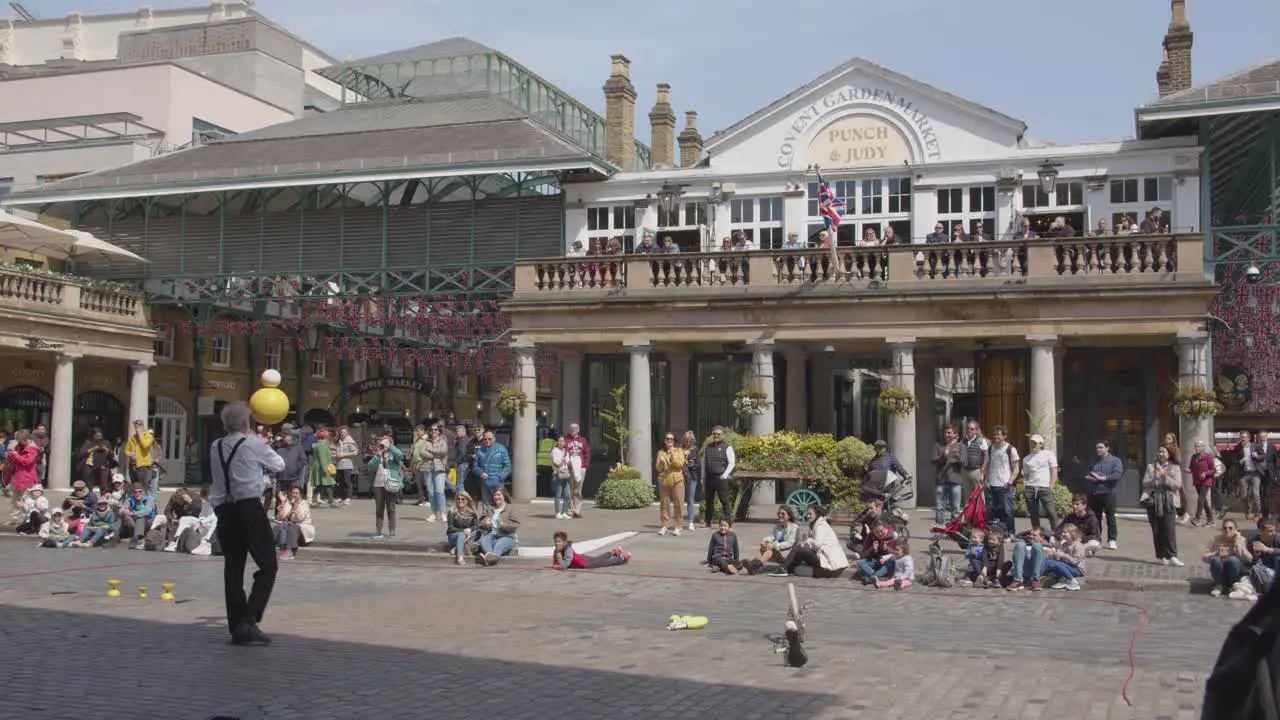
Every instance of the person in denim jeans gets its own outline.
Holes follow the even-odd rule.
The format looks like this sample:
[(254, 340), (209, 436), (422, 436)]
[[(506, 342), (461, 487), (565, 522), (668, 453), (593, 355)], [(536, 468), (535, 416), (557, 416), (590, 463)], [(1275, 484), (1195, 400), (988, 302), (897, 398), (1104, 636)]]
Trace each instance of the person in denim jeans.
[(116, 519), (115, 513), (110, 509), (109, 501), (105, 498), (100, 498), (97, 503), (96, 509), (89, 517), (87, 522), (81, 532), (79, 543), (83, 546), (96, 547), (102, 544), (115, 531)]
[(455, 429), (453, 454), (454, 458), (454, 482), (452, 491), (464, 488), (470, 465), (470, 458), (473, 454), (473, 448), (474, 438), (469, 435), (464, 425), (457, 425)]
[(1032, 590), (1038, 592), (1041, 588), (1041, 580), (1045, 565), (1044, 547), (1045, 537), (1042, 530), (1037, 527), (1031, 529), (1025, 539), (1019, 538), (1014, 542), (1010, 575), (1012, 579), (1006, 590), (1017, 592), (1024, 586), (1024, 579), (1029, 583)]
[(957, 430), (949, 426), (944, 432), (944, 442), (936, 447), (933, 460), (936, 472), (936, 509), (935, 520), (937, 524), (942, 525), (953, 519), (962, 508), (961, 487), (963, 476), (961, 457), (961, 449)]
[(1006, 441), (1007, 432), (1003, 425), (996, 425), (993, 431), (993, 439), (988, 455), (985, 477), (988, 520), (1001, 522), (1010, 534), (1016, 533), (1014, 516), (1013, 487), (1021, 472), (1021, 459), (1016, 449)]
[(468, 541), (477, 539), (479, 519), (471, 496), (467, 491), (459, 489), (454, 495), (454, 506), (448, 511), (446, 539), (457, 565), (465, 565), (466, 545)]
[(686, 501), (686, 518), (688, 522), (688, 530), (693, 531), (695, 526), (697, 495), (698, 486), (701, 478), (701, 465), (696, 434), (691, 430), (685, 432), (681, 443), (682, 447), (687, 453), (687, 458), (683, 473), (684, 477)]
[(567, 447), (567, 441), (565, 437), (559, 437), (550, 453), (551, 469), (551, 485), (556, 519), (568, 519), (570, 515), (572, 472)]
[(499, 487), (491, 491), (491, 504), (485, 507), (480, 515), (479, 530), (480, 552), (477, 559), (483, 565), (491, 566), (496, 565), (500, 558), (510, 552), (517, 543), (517, 532), (520, 522), (506, 499), (505, 491)]
[(1029, 439), (1031, 452), (1021, 460), (1021, 470), (1024, 483), (1024, 495), (1033, 530), (1041, 528), (1040, 519), (1044, 515), (1049, 521), (1049, 534), (1057, 527), (1056, 504), (1054, 497), (1054, 489), (1058, 482), (1059, 470), (1057, 459), (1053, 453), (1045, 449), (1045, 440), (1041, 434), (1032, 434)]
[(1233, 520), (1225, 520), (1223, 524), (1223, 532), (1214, 537), (1207, 546), (1204, 555), (1204, 561), (1209, 565), (1210, 573), (1215, 585), (1210, 594), (1215, 597), (1219, 597), (1225, 592), (1235, 594), (1234, 586), (1242, 578), (1247, 577), (1247, 568), (1252, 563), (1253, 557), (1249, 551), (1244, 536), (1239, 533), (1237, 523)]

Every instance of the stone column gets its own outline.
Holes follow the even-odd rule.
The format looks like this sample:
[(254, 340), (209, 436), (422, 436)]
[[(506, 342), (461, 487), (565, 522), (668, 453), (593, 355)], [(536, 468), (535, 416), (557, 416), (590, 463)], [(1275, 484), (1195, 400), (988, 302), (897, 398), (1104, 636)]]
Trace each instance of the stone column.
[(898, 456), (900, 461), (915, 479), (915, 498), (909, 503), (909, 507), (914, 507), (931, 499), (923, 496), (925, 491), (921, 486), (922, 481), (933, 487), (934, 477), (926, 469), (930, 468), (937, 435), (936, 398), (937, 358), (918, 359), (915, 367), (914, 386), (912, 391), (916, 398), (918, 407), (915, 413), (915, 436), (917, 447), (915, 453), (910, 457)]
[[(764, 394), (768, 408), (763, 414), (750, 416), (750, 433), (757, 437), (771, 434), (775, 431), (776, 409), (774, 404), (776, 400), (774, 371), (773, 340), (763, 340), (753, 344), (752, 376), (750, 381)], [(756, 483), (751, 499), (751, 508), (766, 508), (766, 518), (776, 504), (776, 490), (774, 481), (761, 481)]]
[[(1195, 387), (1211, 389), (1209, 361), (1209, 340), (1207, 331), (1181, 332), (1177, 335), (1179, 366), (1178, 388)], [(1208, 417), (1202, 418), (1179, 418), (1179, 438), (1182, 446), (1188, 448), (1187, 454), (1194, 450), (1194, 442), (1203, 441), (1207, 449), (1212, 450), (1214, 434), (1213, 419)]]
[(650, 344), (647, 339), (623, 343), (630, 350), (630, 366), (628, 396), (628, 421), (631, 434), (628, 444), (626, 463), (639, 471), (642, 478), (654, 483), (653, 460), (650, 356)]
[(694, 430), (690, 402), (693, 395), (690, 383), (692, 364), (692, 354), (683, 350), (678, 350), (667, 353), (670, 372), (669, 380), (670, 392), (669, 400), (671, 432), (676, 433), (679, 440), (685, 430)]
[(56, 358), (53, 401), (50, 432), (50, 446), (47, 476), (49, 489), (69, 490), (71, 482), (74, 399), (74, 363), (81, 355), (65, 354)]
[(559, 425), (559, 430), (562, 435), (567, 433), (569, 425), (576, 424), (582, 425), (582, 377), (584, 357), (581, 353), (575, 352), (560, 352), (561, 370), (560, 384), (561, 402)]
[(513, 466), (512, 491), (516, 499), (522, 502), (528, 502), (536, 496), (537, 479), (537, 410), (536, 406), (537, 382), (535, 363), (535, 348), (530, 344), (514, 346), (516, 380), (520, 389), (528, 398), (528, 406), (514, 417), (512, 462)]
[(1055, 351), (1059, 338), (1055, 335), (1029, 335), (1025, 338), (1031, 346), (1030, 377), (1030, 398), (1029, 407), (1031, 418), (1031, 434), (1039, 433), (1045, 437), (1045, 449), (1057, 456), (1059, 412), (1058, 414)]
[(130, 396), (129, 417), (128, 422), (141, 419), (145, 424), (148, 420), (149, 410), (149, 369), (155, 366), (153, 362), (142, 362), (131, 365)]
[[(903, 415), (891, 415), (889, 447), (913, 478), (913, 486), (918, 481), (915, 467), (917, 454), (916, 409)], [(892, 370), (896, 387), (916, 393), (915, 337), (891, 337), (886, 339), (892, 353)], [(917, 397), (918, 404), (930, 400)]]
[(792, 348), (784, 351), (787, 365), (786, 374), (786, 393), (785, 428), (795, 432), (803, 433), (809, 431), (808, 400), (806, 390), (806, 384), (808, 353), (802, 349)]

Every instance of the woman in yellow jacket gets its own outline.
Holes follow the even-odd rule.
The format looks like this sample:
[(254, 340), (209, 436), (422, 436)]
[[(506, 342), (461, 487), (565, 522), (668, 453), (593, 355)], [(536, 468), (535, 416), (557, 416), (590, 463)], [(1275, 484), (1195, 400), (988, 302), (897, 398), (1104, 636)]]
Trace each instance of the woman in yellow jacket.
[(658, 481), (661, 526), (657, 534), (665, 535), (670, 526), (674, 535), (679, 536), (681, 532), (684, 497), (684, 477), (683, 472), (688, 453), (676, 443), (675, 434), (668, 432), (664, 438), (663, 449), (658, 452), (655, 464)]

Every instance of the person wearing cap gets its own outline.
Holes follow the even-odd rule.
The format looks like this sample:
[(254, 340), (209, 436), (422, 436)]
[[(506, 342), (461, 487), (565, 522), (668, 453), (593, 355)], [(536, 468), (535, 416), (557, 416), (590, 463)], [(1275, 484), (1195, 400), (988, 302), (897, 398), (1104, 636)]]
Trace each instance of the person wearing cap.
[(889, 451), (887, 441), (878, 438), (873, 445), (875, 453), (874, 457), (869, 461), (866, 468), (866, 472), (881, 471), (890, 471), (904, 478), (910, 478), (909, 474), (900, 463), (895, 454)]
[(124, 502), (126, 493), (124, 485), (124, 478), (122, 474), (118, 472), (113, 475), (110, 490), (100, 495), (100, 499), (108, 501), (110, 507), (113, 512), (118, 512)]
[(125, 500), (119, 512), (121, 524), (120, 533), (121, 537), (127, 536), (131, 537), (129, 547), (132, 551), (142, 548), (142, 539), (156, 517), (157, 510), (153, 495), (149, 494), (147, 486), (139, 482), (132, 485), (129, 496)]
[[(278, 569), (278, 561), (270, 523), (261, 499), (266, 488), (265, 475), (284, 471), (284, 460), (259, 437), (251, 434), (250, 411), (246, 403), (227, 404), (220, 414), (226, 434), (211, 445), (212, 501), (217, 518), (216, 535), (224, 558), (224, 588), (227, 624), (233, 645), (266, 645), (272, 642), (259, 628), (271, 595)], [(258, 568), (254, 575), (252, 588), (247, 598), (243, 588), (245, 568), (250, 556)]]
[(1054, 490), (1058, 482), (1059, 468), (1056, 456), (1045, 448), (1045, 440), (1041, 434), (1034, 434), (1029, 437), (1030, 451), (1021, 461), (1022, 476), (1024, 483), (1024, 495), (1032, 529), (1041, 528), (1040, 519), (1043, 515), (1049, 522), (1049, 529), (1045, 531), (1046, 537), (1052, 537), (1057, 524)]
[(124, 453), (134, 471), (134, 480), (148, 487), (152, 496), (157, 495), (159, 477), (154, 471), (154, 457), (153, 450), (155, 446), (154, 433), (146, 427), (144, 419), (138, 418), (133, 421), (133, 432), (127, 440)]
[(69, 547), (76, 539), (65, 519), (63, 510), (60, 508), (53, 510), (51, 518), (38, 532), (41, 539), (40, 547), (49, 548), (60, 548)]
[(108, 500), (104, 497), (99, 499), (94, 511), (89, 517), (87, 522), (80, 532), (78, 547), (96, 547), (113, 538), (115, 532), (116, 514), (111, 508)]
[(90, 514), (97, 503), (98, 497), (97, 493), (91, 491), (83, 480), (77, 480), (72, 483), (72, 491), (63, 502), (62, 509), (70, 513), (71, 517), (78, 519), (86, 517)]
[(43, 487), (37, 483), (28, 488), (19, 504), (24, 521), (16, 528), (16, 532), (21, 535), (36, 535), (49, 516), (50, 509), (48, 499), (44, 496)]

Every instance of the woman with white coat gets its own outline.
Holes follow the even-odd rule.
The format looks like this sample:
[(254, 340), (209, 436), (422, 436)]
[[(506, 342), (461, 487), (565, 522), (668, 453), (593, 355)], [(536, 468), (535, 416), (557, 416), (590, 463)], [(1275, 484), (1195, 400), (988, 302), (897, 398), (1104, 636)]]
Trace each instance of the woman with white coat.
[(825, 518), (826, 510), (820, 506), (813, 505), (806, 512), (806, 519), (811, 527), (809, 537), (797, 543), (792, 549), (783, 568), (774, 575), (779, 576), (794, 575), (799, 565), (807, 565), (813, 568), (814, 578), (838, 578), (849, 564), (837, 535)]

